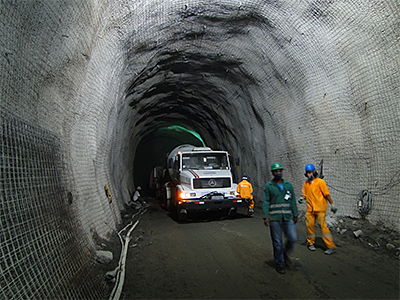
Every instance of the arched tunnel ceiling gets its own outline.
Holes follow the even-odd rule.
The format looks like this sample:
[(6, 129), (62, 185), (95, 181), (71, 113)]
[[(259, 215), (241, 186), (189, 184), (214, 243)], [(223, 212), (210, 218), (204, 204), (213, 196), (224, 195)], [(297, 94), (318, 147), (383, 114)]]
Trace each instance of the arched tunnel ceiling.
[[(261, 59), (264, 63), (261, 69), (267, 69), (273, 73), (267, 76), (272, 89), (278, 87), (284, 91), (280, 85), (287, 83), (286, 75), (280, 74), (268, 52), (257, 48), (258, 33), (268, 37), (269, 48), (275, 48), (278, 40), (274, 35), (276, 30), (269, 20), (252, 8), (240, 10), (235, 7), (219, 5), (212, 8), (206, 6), (193, 8), (182, 8), (178, 14), (179, 25), (164, 26), (161, 30), (163, 42), (155, 42), (151, 40), (142, 43), (140, 49), (133, 47), (127, 50), (130, 58), (141, 53), (151, 53), (152, 58), (127, 86), (125, 99), (135, 112), (135, 128), (143, 128), (137, 133), (140, 137), (153, 134), (151, 128), (158, 127), (169, 119), (173, 119), (175, 123), (188, 124), (203, 136), (208, 146), (234, 151), (232, 148), (239, 146), (238, 138), (247, 133), (240, 129), (250, 120), (260, 126), (264, 126), (260, 113), (254, 106), (251, 93), (257, 92), (259, 83), (256, 76), (266, 76), (255, 67)], [(251, 28), (258, 32), (255, 37), (248, 36)], [(240, 102), (239, 106), (234, 102)], [(284, 50), (281, 54), (286, 55)]]
[[(228, 60), (214, 53), (190, 53), (190, 48), (180, 51), (175, 49), (169, 52), (158, 53), (145, 69), (135, 78), (126, 91), (126, 100), (133, 109), (137, 109), (137, 126), (142, 122), (148, 124), (153, 123), (164, 116), (168, 118), (172, 115), (175, 120), (185, 120), (196, 126), (200, 130), (209, 132), (213, 140), (220, 132), (213, 130), (228, 131), (233, 132), (222, 118), (220, 109), (232, 110), (231, 101), (224, 90), (227, 86), (236, 87), (242, 93), (241, 87), (251, 84), (250, 77), (246, 77), (240, 70), (240, 62), (232, 58)], [(210, 122), (219, 125), (212, 128)]]

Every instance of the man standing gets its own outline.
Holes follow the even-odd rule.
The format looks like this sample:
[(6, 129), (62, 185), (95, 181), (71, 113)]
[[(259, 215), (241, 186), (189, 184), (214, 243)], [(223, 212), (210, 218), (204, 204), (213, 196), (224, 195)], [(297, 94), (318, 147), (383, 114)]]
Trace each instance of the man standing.
[[(295, 225), (297, 222), (298, 212), (294, 190), (292, 184), (282, 178), (282, 171), (283, 169), (280, 163), (276, 162), (271, 165), (271, 171), (274, 178), (266, 184), (264, 188), (264, 199), (263, 210), (265, 214), (264, 222), (265, 226), (270, 227), (271, 238), (273, 245), (274, 259), (276, 266), (276, 271), (281, 274), (285, 274), (285, 261), (287, 265), (290, 262), (289, 255), (293, 248), (297, 240), (297, 235)], [(282, 234), (284, 233), (287, 240), (284, 247), (282, 241)]]
[(302, 192), (302, 198), (307, 202), (307, 211), (305, 216), (306, 220), (307, 234), (308, 249), (312, 251), (316, 251), (315, 242), (315, 220), (316, 218), (321, 230), (323, 239), (328, 249), (324, 253), (330, 255), (336, 253), (336, 247), (326, 222), (327, 200), (331, 205), (331, 209), (335, 214), (336, 209), (331, 198), (325, 181), (317, 177), (318, 175), (313, 164), (307, 164), (305, 167), (305, 175), (307, 178), (303, 185)]
[(253, 189), (251, 184), (248, 180), (248, 177), (245, 175), (242, 176), (242, 181), (238, 184), (236, 192), (238, 193), (240, 198), (248, 203), (249, 203), (248, 210), (247, 212), (249, 217), (254, 217), (254, 207), (253, 194), (252, 196)]

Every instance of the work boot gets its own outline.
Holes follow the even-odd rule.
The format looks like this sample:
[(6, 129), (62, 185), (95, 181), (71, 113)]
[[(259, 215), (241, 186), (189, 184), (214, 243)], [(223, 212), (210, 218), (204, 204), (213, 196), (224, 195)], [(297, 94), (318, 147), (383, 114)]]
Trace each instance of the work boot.
[(283, 267), (276, 267), (276, 271), (281, 274), (285, 274), (286, 272), (285, 268)]
[(336, 249), (332, 248), (330, 248), (328, 249), (324, 252), (326, 255), (331, 255), (336, 253)]
[(314, 244), (310, 244), (312, 245), (308, 245), (308, 249), (311, 251), (316, 251), (316, 248)]

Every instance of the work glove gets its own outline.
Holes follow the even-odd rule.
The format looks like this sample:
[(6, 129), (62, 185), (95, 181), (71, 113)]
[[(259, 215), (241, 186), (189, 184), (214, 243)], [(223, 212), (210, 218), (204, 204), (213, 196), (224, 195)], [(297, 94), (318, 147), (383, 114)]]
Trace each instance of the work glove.
[(335, 214), (337, 211), (337, 209), (333, 203), (331, 205), (331, 212), (333, 212)]

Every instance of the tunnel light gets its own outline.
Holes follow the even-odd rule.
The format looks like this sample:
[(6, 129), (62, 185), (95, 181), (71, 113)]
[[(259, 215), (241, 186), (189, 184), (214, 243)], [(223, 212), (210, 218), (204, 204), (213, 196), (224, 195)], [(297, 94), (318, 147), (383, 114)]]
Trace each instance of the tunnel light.
[(194, 131), (178, 125), (172, 125), (170, 126), (164, 127), (159, 130), (171, 131), (182, 132), (186, 132), (192, 135), (200, 141), (204, 148), (205, 146), (205, 144), (199, 133), (198, 133)]

